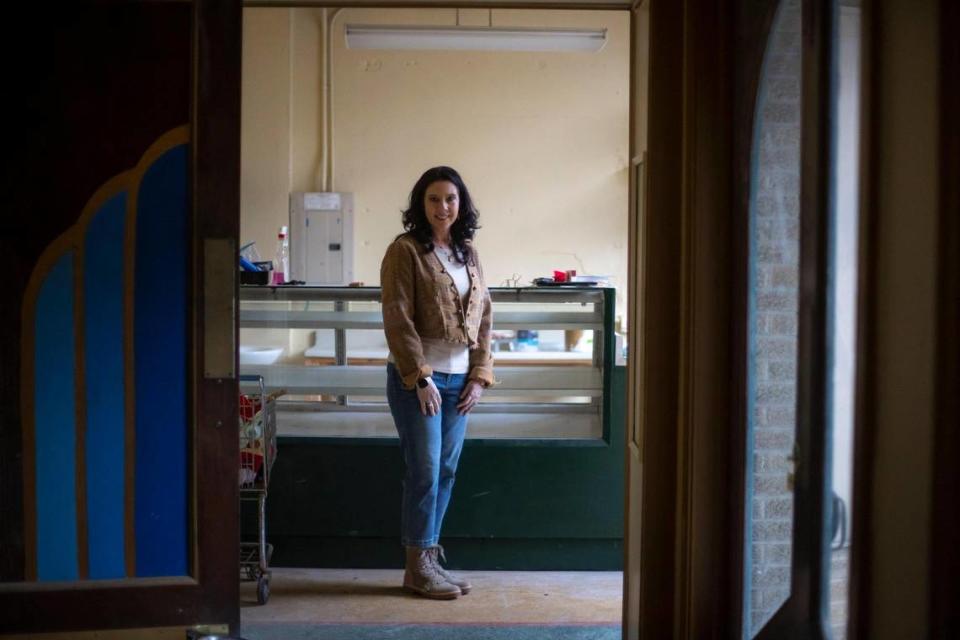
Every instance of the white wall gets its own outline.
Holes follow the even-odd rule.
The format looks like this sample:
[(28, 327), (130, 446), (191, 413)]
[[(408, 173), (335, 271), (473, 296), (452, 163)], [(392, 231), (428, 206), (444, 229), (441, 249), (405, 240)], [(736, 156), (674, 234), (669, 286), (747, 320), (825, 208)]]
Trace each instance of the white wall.
[[(610, 276), (618, 289), (618, 314), (625, 317), (627, 242), (629, 19), (628, 12), (592, 11), (460, 10), (460, 24), (492, 21), (493, 25), (600, 26), (608, 28), (608, 42), (600, 53), (432, 52), (357, 51), (344, 48), (344, 23), (456, 24), (456, 9), (350, 9), (337, 12), (332, 29), (333, 189), (355, 192), (355, 277), (369, 285), (379, 285), (379, 264), (386, 246), (401, 229), (400, 214), (413, 183), (424, 169), (437, 164), (451, 164), (463, 174), (482, 216), (477, 242), (490, 283), (499, 286), (516, 272), (527, 282), (556, 268)], [(322, 188), (322, 9), (256, 9), (244, 9), (244, 47), (241, 242), (255, 240), (265, 258), (273, 256), (277, 228), (286, 222), (289, 190)]]

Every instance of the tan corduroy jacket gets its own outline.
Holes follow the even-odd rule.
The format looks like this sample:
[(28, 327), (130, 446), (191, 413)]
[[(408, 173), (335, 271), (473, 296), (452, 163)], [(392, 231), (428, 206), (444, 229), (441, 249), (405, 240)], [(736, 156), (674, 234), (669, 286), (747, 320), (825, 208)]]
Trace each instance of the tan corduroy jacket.
[(408, 233), (396, 239), (388, 248), (381, 265), (382, 309), (386, 339), (405, 387), (411, 390), (418, 379), (432, 374), (432, 369), (425, 361), (421, 338), (436, 339), (468, 345), (469, 363), (468, 379), (476, 379), (488, 386), (494, 382), (490, 344), (492, 319), (491, 302), (476, 249), (471, 246), (472, 258), (467, 266), (471, 285), (465, 309), (452, 278), (434, 253), (428, 250)]

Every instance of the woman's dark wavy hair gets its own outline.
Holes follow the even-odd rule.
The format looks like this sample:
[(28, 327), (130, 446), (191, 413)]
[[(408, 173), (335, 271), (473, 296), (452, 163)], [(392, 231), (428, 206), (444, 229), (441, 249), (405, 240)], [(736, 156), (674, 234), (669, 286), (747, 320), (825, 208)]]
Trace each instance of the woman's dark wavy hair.
[(461, 263), (466, 264), (471, 260), (472, 254), (469, 244), (479, 226), (478, 221), (479, 213), (475, 207), (465, 183), (457, 171), (447, 166), (437, 166), (424, 172), (411, 190), (408, 207), (402, 214), (403, 226), (407, 233), (419, 241), (429, 251), (433, 251), (432, 229), (427, 219), (424, 204), (425, 194), (430, 185), (439, 181), (449, 181), (457, 188), (459, 200), (459, 210), (458, 217), (451, 228), (451, 238), (455, 255)]

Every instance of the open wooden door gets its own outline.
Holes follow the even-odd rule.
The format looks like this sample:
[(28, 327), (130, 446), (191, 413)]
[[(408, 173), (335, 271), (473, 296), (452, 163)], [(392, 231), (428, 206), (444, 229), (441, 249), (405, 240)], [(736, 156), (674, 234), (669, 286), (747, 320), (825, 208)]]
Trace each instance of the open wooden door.
[(720, 637), (732, 618), (726, 585), (734, 568), (725, 552), (729, 542), (726, 527), (730, 518), (729, 475), (730, 399), (732, 392), (729, 352), (733, 265), (731, 258), (731, 72), (729, 52), (732, 19), (724, 3), (713, 0), (668, 1), (650, 0), (634, 8), (633, 111), (634, 172), (631, 193), (631, 295), (627, 477), (627, 520), (624, 586), (624, 638)]
[(238, 629), (237, 417), (235, 276), (239, 206), (239, 92), (241, 17), (239, 1), (197, 0), (193, 2), (28, 3), (11, 10), (3, 46), (10, 105), (0, 251), (7, 269), (7, 293), (0, 311), (0, 394), (0, 616), (4, 633), (25, 633), (211, 625), (222, 631)]
[(731, 400), (736, 390), (730, 374), (730, 313), (733, 295), (732, 224), (732, 123), (731, 54), (732, 17), (725, 3), (717, 0), (648, 0), (634, 10), (633, 138), (635, 167), (631, 196), (631, 296), (627, 472), (627, 517), (624, 610), (624, 638), (723, 638), (735, 617), (727, 584), (737, 567), (729, 557), (730, 475)]
[(629, 290), (628, 325), (627, 409), (625, 463), (624, 556), (624, 587), (623, 638), (637, 638), (639, 633), (640, 604), (639, 600), (642, 488), (642, 437), (642, 410), (641, 397), (643, 345), (637, 326), (643, 316), (642, 277), (641, 267), (644, 254), (644, 228), (647, 185), (646, 180), (647, 113), (648, 99), (650, 1), (642, 2), (631, 11), (631, 49), (630, 136), (631, 168), (629, 202), (629, 232), (628, 271), (630, 282)]
[[(957, 12), (953, 3), (840, 0), (739, 0), (733, 3), (648, 0), (634, 16), (649, 15), (649, 91), (634, 79), (633, 101), (647, 100), (648, 125), (634, 139), (634, 156), (645, 170), (643, 197), (631, 207), (631, 274), (636, 307), (631, 322), (628, 513), (624, 638), (883, 638), (956, 636), (956, 518), (957, 467), (957, 125)], [(852, 513), (837, 506), (852, 470)], [(853, 440), (841, 444), (844, 428)]]
[(740, 100), (737, 105), (737, 250), (739, 300), (734, 312), (739, 331), (732, 347), (743, 392), (736, 398), (739, 459), (734, 471), (742, 519), (733, 538), (740, 541), (741, 584), (735, 589), (742, 613), (738, 636), (746, 638), (846, 638), (849, 538), (834, 531), (848, 531), (849, 486), (851, 477), (853, 425), (857, 363), (858, 247), (862, 246), (859, 217), (860, 4), (826, 0), (781, 0), (739, 3), (736, 22), (742, 45), (737, 53)]
[(624, 638), (668, 637), (672, 628), (674, 597), (674, 548), (676, 531), (676, 428), (679, 334), (680, 218), (674, 214), (679, 201), (681, 180), (682, 106), (683, 4), (651, 0), (639, 3), (632, 11), (631, 118), (630, 246), (629, 255), (630, 286), (627, 423), (624, 588)]

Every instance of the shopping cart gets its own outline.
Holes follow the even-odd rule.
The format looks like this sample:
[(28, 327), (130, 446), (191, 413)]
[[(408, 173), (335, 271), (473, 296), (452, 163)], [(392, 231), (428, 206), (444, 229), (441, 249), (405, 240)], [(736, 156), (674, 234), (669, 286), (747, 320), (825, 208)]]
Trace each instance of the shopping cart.
[(268, 602), (271, 572), (268, 565), (274, 548), (266, 542), (265, 508), (271, 471), (276, 457), (276, 399), (285, 391), (277, 391), (268, 395), (265, 391), (263, 377), (258, 375), (240, 375), (240, 383), (256, 383), (257, 393), (240, 395), (240, 448), (239, 491), (241, 503), (245, 501), (257, 503), (257, 540), (253, 542), (240, 541), (240, 581), (255, 581), (257, 585), (257, 602), (262, 605)]

